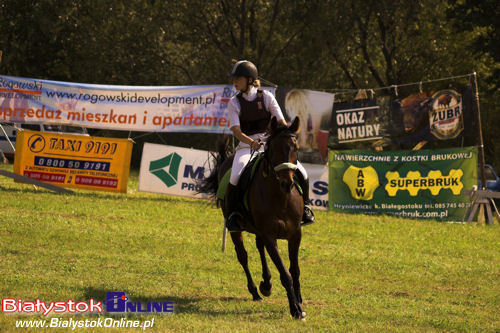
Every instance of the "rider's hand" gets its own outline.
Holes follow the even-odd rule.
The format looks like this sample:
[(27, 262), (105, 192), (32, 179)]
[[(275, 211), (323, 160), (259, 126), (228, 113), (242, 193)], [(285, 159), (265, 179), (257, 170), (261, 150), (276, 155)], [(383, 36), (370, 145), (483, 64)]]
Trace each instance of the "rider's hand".
[(261, 144), (261, 143), (256, 140), (253, 140), (250, 146), (252, 148), (250, 149), (257, 150), (260, 148)]

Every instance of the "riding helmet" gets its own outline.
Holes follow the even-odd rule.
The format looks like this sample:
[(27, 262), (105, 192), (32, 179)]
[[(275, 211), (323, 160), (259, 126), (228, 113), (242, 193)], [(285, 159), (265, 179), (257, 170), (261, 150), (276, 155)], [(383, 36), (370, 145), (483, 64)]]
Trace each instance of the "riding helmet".
[(258, 76), (258, 72), (257, 67), (251, 62), (246, 60), (242, 60), (237, 62), (233, 65), (231, 73), (228, 75), (231, 77), (251, 77), (255, 80), (256, 80)]

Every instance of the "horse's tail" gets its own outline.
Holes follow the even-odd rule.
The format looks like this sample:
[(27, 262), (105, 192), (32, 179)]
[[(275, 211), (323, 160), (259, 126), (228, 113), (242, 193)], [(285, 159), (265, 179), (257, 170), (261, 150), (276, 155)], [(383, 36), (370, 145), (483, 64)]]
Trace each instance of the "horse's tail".
[(210, 175), (201, 180), (197, 184), (197, 193), (204, 193), (209, 194), (214, 198), (218, 190), (219, 182), (219, 175), (223, 162), (227, 159), (228, 155), (228, 147), (229, 139), (219, 140), (217, 143), (217, 152), (213, 153), (210, 153), (212, 162), (209, 158), (208, 166), (210, 171)]

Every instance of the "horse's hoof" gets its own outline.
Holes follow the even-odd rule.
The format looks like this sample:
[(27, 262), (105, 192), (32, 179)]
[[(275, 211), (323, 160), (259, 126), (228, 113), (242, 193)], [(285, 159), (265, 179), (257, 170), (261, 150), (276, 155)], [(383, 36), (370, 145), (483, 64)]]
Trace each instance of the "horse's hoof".
[(305, 312), (302, 312), (301, 314), (294, 317), (295, 320), (306, 321), (305, 314)]
[(255, 295), (254, 297), (253, 295), (253, 301), (262, 301), (262, 299), (259, 295)]
[(271, 295), (272, 288), (272, 284), (270, 283), (269, 282), (269, 287), (266, 289), (262, 280), (259, 285), (259, 289), (262, 295), (267, 297)]

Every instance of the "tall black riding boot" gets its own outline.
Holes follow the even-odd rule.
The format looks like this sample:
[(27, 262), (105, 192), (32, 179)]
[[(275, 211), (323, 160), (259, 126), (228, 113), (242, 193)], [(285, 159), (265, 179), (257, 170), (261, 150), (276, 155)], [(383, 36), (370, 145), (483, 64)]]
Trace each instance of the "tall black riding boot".
[(309, 195), (309, 179), (303, 179), (303, 178), (302, 174), (299, 178), (299, 184), (301, 187), (303, 192), (302, 197), (303, 195), (304, 205), (304, 210), (302, 218), (302, 222), (301, 225), (304, 226), (311, 224), (315, 222), (315, 217), (313, 212), (311, 208), (308, 204), (310, 200)]
[(239, 201), (240, 197), (239, 192), (237, 187), (229, 183), (226, 191), (225, 200), (225, 206), (228, 218), (226, 220), (226, 226), (229, 232), (240, 232), (245, 230), (241, 226), (242, 216), (239, 210)]

